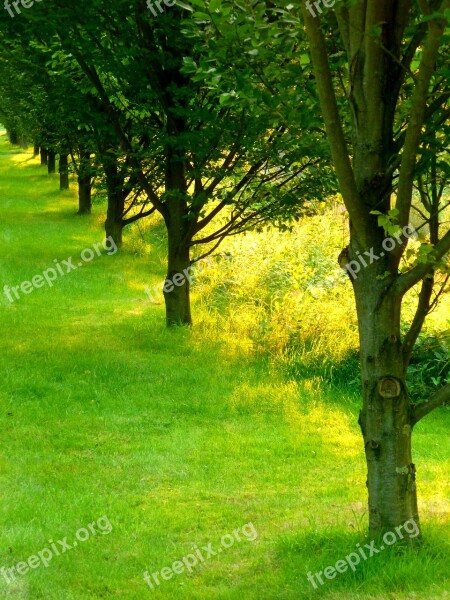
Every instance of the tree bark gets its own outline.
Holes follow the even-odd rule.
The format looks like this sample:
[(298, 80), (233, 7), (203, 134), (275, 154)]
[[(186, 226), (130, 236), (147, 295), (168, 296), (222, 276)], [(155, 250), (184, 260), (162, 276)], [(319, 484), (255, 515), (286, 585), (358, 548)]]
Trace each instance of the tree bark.
[(112, 238), (118, 248), (123, 244), (123, 229), (124, 201), (123, 178), (121, 175), (115, 158), (111, 156), (106, 158), (103, 164), (106, 176), (107, 196), (108, 203), (107, 210), (107, 215), (105, 223), (105, 228), (106, 236)]
[(49, 150), (48, 153), (48, 160), (47, 164), (48, 168), (48, 174), (54, 174), (56, 171), (56, 154), (53, 150)]
[(33, 153), (33, 157), (35, 157), (39, 156), (40, 151), (40, 147), (38, 143), (34, 143)]
[(47, 166), (48, 162), (48, 151), (42, 147), (41, 148), (40, 150), (41, 166)]
[(69, 177), (68, 158), (68, 154), (60, 154), (59, 163), (60, 186), (60, 190), (65, 190), (69, 189)]
[(77, 215), (91, 214), (92, 202), (91, 198), (92, 190), (92, 184), (90, 170), (90, 152), (80, 152), (80, 165), (78, 171), (78, 199), (79, 205)]
[[(163, 292), (165, 300), (167, 326), (186, 325), (192, 325), (192, 319), (190, 301), (190, 287), (191, 283), (190, 274), (190, 247), (188, 211), (186, 195), (187, 188), (184, 162), (179, 158), (170, 146), (168, 145), (166, 159), (166, 169), (165, 186), (167, 198), (166, 202), (168, 213), (165, 219), (168, 235), (168, 265), (166, 281), (163, 288)], [(183, 131), (183, 125), (180, 121), (173, 131)], [(174, 284), (179, 281), (179, 285)]]
[(92, 206), (91, 195), (91, 181), (89, 176), (85, 176), (81, 177), (78, 177), (78, 195), (79, 205), (77, 214), (80, 215), (86, 214), (90, 214)]
[(189, 247), (184, 246), (181, 242), (179, 232), (175, 230), (169, 230), (168, 235), (169, 248), (168, 249), (168, 266), (166, 280), (163, 287), (163, 293), (165, 301), (166, 313), (166, 322), (169, 327), (180, 325), (192, 325), (192, 320), (190, 300), (190, 288), (193, 270), (191, 266)]
[[(369, 497), (369, 528), (371, 536), (375, 537), (400, 525), (413, 518), (419, 529), (415, 469), (412, 458), (412, 408), (405, 384), (406, 371), (400, 337), (400, 320), (401, 298), (387, 290), (388, 284), (376, 279), (376, 273), (361, 273), (354, 282), (360, 337), (361, 368), (363, 389), (363, 403), (359, 418), (359, 422), (363, 436), (367, 467), (367, 485)], [(385, 269), (381, 264), (377, 271)]]

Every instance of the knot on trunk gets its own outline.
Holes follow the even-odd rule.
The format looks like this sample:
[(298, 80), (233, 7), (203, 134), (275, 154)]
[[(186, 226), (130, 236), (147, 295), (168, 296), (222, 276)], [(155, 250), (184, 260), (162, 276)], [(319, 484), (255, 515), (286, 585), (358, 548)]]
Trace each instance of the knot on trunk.
[(380, 442), (372, 439), (373, 440), (368, 440), (365, 445), (366, 455), (367, 462), (368, 461), (376, 461), (379, 459), (381, 450)]
[(396, 398), (400, 396), (402, 388), (401, 382), (396, 378), (392, 376), (387, 376), (380, 379), (378, 383), (378, 392), (382, 398)]

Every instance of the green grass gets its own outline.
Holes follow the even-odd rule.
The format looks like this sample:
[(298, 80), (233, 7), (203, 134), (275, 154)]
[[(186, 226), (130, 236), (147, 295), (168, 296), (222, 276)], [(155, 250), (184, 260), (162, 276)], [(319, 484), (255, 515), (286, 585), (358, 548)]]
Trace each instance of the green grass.
[[(142, 288), (157, 283), (163, 272), (163, 247), (156, 224), (146, 252), (137, 252), (138, 237), (115, 256), (102, 256), (11, 304), (3, 295), (0, 300), (1, 354), (1, 520), (0, 566), (11, 567), (48, 546), (48, 540), (74, 539), (76, 530), (106, 515), (114, 529), (107, 535), (99, 535), (17, 579), (9, 587), (0, 575), (0, 598), (60, 600), (165, 598), (170, 599), (292, 599), (305, 598), (364, 599), (449, 597), (450, 521), (449, 509), (450, 411), (440, 410), (417, 428), (415, 447), (425, 544), (419, 551), (396, 556), (387, 551), (314, 591), (306, 577), (343, 558), (364, 540), (367, 523), (364, 455), (357, 424), (358, 400), (352, 395), (324, 386), (316, 378), (294, 381), (259, 352), (255, 354), (242, 329), (210, 329), (211, 314), (202, 300), (200, 285), (194, 293), (194, 315), (199, 325), (192, 330), (165, 330), (163, 306), (149, 303)], [(0, 284), (17, 285), (63, 260), (102, 240), (102, 205), (96, 205), (93, 217), (76, 217), (76, 189), (59, 193), (57, 176), (48, 176), (28, 152), (12, 149), (0, 135)], [(152, 591), (143, 580), (143, 571), (157, 572), (193, 551), (193, 545), (219, 547), (221, 537), (252, 521), (258, 533), (257, 540), (239, 542), (189, 573), (179, 574)]]

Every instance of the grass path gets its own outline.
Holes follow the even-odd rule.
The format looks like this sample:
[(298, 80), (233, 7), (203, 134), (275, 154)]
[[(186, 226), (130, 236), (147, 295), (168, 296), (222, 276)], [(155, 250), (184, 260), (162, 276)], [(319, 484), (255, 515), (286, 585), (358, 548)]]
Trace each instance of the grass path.
[[(418, 556), (407, 554), (394, 563), (388, 552), (314, 591), (305, 576), (308, 570), (316, 572), (346, 556), (362, 538), (366, 526), (363, 452), (356, 424), (357, 406), (338, 393), (315, 389), (311, 382), (297, 383), (283, 380), (280, 374), (236, 350), (230, 352), (223, 340), (209, 340), (197, 330), (165, 331), (162, 307), (149, 304), (142, 290), (161, 276), (162, 253), (155, 247), (147, 258), (125, 250), (110, 256), (105, 253), (53, 282), (11, 303), (2, 293), (0, 301), (1, 361), (0, 412), (1, 533), (0, 566), (11, 567), (49, 546), (49, 539), (74, 541), (76, 531), (106, 515), (113, 531), (93, 536), (84, 542), (10, 582), (0, 575), (0, 598), (43, 600), (78, 600), (108, 598), (139, 600), (144, 598), (249, 600), (315, 598), (442, 598), (450, 586), (449, 443), (450, 412), (442, 411), (421, 425), (415, 439), (423, 517), (428, 543)], [(58, 192), (58, 176), (48, 176), (29, 152), (13, 149), (0, 134), (0, 286), (17, 286), (72, 256), (77, 266), (81, 252), (102, 241), (101, 206), (91, 218), (76, 217), (76, 191)], [(188, 573), (177, 574), (152, 591), (143, 580), (143, 571), (156, 572), (208, 543), (217, 550), (221, 537), (251, 522), (259, 535), (252, 542), (249, 535)]]

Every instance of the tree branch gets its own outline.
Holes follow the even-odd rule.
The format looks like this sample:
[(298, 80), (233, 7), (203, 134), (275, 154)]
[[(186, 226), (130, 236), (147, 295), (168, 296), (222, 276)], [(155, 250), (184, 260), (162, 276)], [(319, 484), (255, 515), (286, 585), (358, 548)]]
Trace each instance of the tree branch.
[(122, 222), (124, 226), (128, 225), (142, 218), (144, 218), (151, 215), (152, 214), (156, 211), (156, 207), (152, 207), (152, 208), (144, 212), (142, 211), (126, 219), (123, 219)]
[(450, 229), (434, 248), (431, 254), (434, 262), (420, 263), (418, 264), (409, 271), (399, 276), (395, 284), (396, 291), (401, 297), (411, 288), (428, 274), (432, 272), (436, 268), (435, 261), (438, 261), (444, 257), (450, 250)]
[[(425, 115), (429, 85), (433, 74), (436, 69), (436, 61), (439, 51), (441, 38), (445, 28), (446, 19), (433, 19), (428, 22), (428, 31), (424, 46), (416, 85), (414, 91), (408, 129), (406, 135), (401, 164), (397, 194), (396, 207), (399, 211), (398, 221), (401, 227), (407, 226), (409, 220), (414, 176), (417, 154), (420, 142)], [(450, 0), (443, 0), (442, 7), (443, 11), (450, 7)]]
[(115, 110), (95, 68), (89, 66), (79, 52), (74, 48), (72, 48), (73, 55), (86, 76), (95, 87), (105, 107), (106, 112), (109, 116), (113, 125), (128, 153), (131, 162), (136, 171), (136, 175), (143, 189), (151, 202), (165, 219), (168, 215), (166, 206), (160, 199), (147, 180), (138, 161), (135, 157), (133, 148), (128, 136), (124, 131), (117, 117)]
[(304, 0), (301, 4), (306, 31), (310, 44), (310, 51), (315, 73), (318, 93), (328, 136), (332, 156), (342, 195), (349, 214), (358, 236), (363, 240), (367, 238), (368, 226), (364, 207), (359, 195), (347, 145), (341, 123), (335, 91), (333, 85), (332, 78), (325, 41), (320, 28), (320, 19), (314, 18), (307, 9)]
[(413, 426), (422, 419), (435, 409), (449, 402), (450, 400), (450, 384), (446, 384), (445, 386), (440, 389), (431, 396), (428, 401), (412, 406), (411, 425)]
[(431, 300), (434, 284), (434, 280), (433, 276), (427, 276), (422, 282), (422, 286), (420, 292), (415, 315), (410, 327), (404, 338), (403, 347), (403, 357), (405, 369), (408, 366), (414, 346), (421, 331), (426, 318), (430, 311), (431, 305)]

